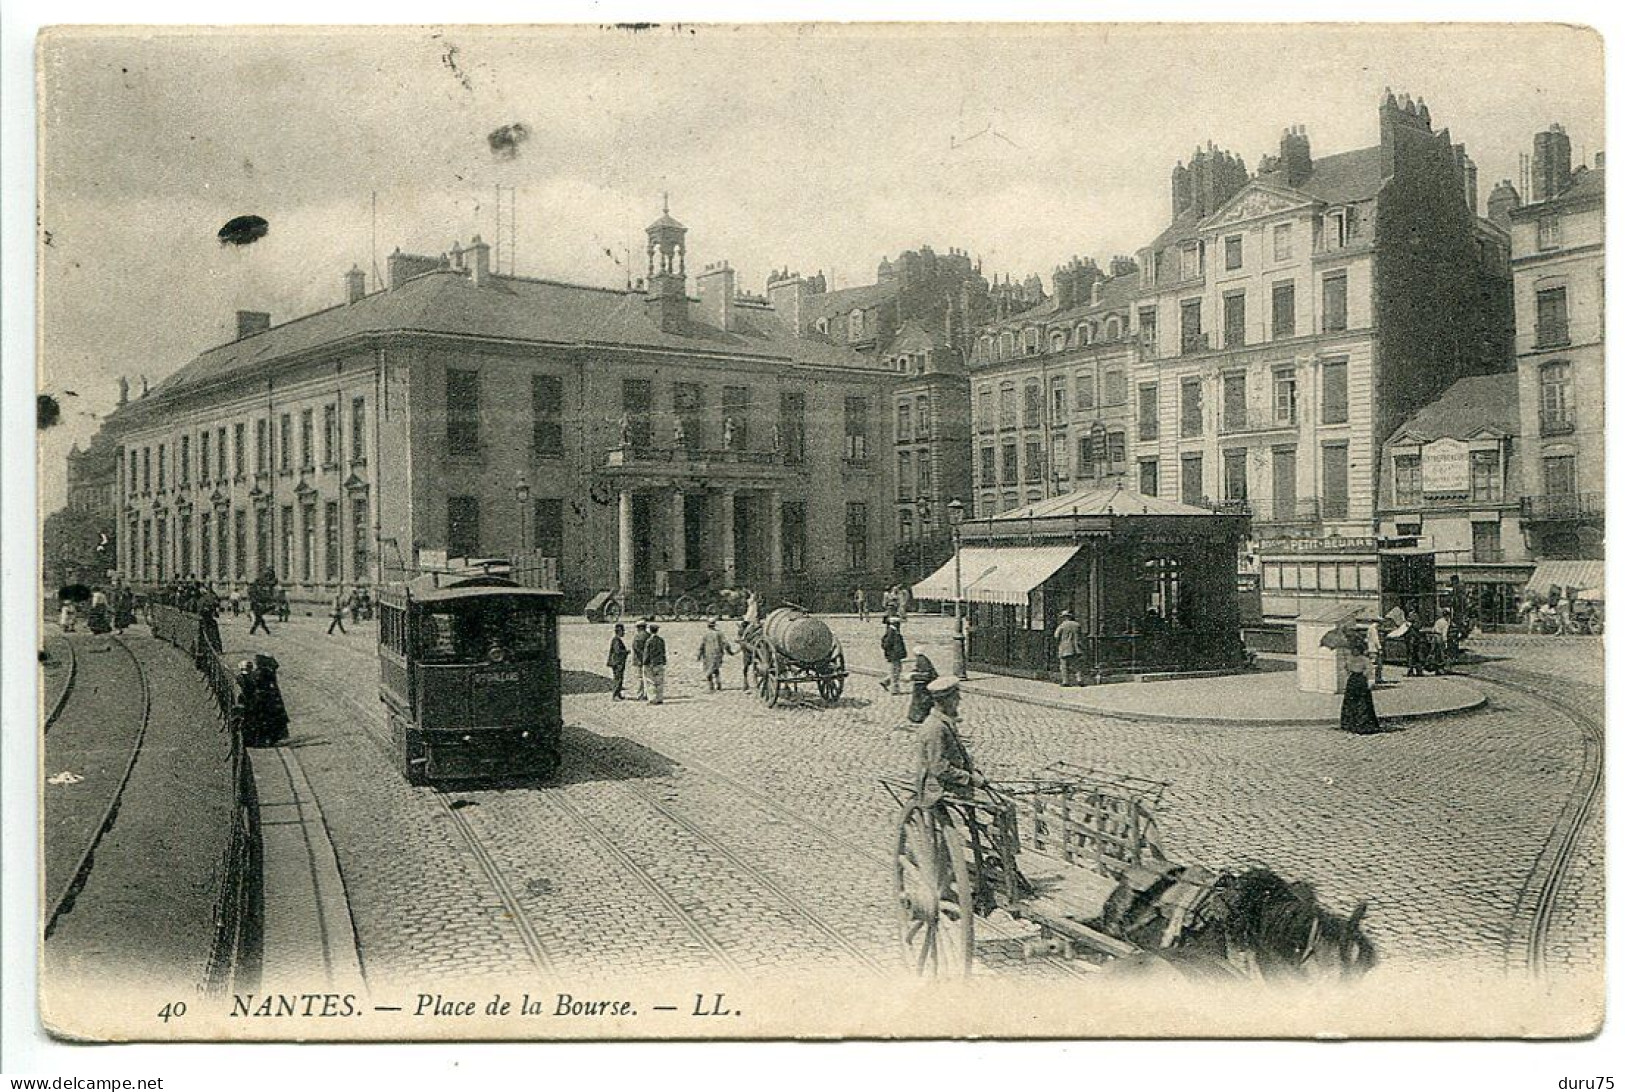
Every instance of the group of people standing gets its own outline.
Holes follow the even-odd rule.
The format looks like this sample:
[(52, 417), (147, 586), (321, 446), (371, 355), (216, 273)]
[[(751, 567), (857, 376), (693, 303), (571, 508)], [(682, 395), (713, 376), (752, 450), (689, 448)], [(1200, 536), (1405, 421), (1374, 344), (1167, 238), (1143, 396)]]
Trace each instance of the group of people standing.
[(655, 706), (663, 703), (668, 659), (665, 639), (660, 634), (660, 625), (648, 618), (635, 623), (634, 633), (628, 645), (624, 623), (616, 623), (610, 644), (607, 665), (612, 671), (612, 700), (626, 700), (626, 672), (630, 665), (637, 690), (628, 700), (644, 700)]

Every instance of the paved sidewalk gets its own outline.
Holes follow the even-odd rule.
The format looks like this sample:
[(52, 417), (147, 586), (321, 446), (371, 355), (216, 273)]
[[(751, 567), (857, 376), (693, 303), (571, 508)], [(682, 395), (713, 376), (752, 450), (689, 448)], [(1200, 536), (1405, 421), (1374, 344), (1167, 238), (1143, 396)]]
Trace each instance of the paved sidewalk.
[[(1051, 681), (973, 672), (964, 690), (1053, 708), (1141, 721), (1267, 726), (1338, 723), (1343, 696), (1299, 692), (1291, 657), (1262, 657), (1259, 671), (1227, 675), (1121, 682), (1066, 688)], [(1379, 718), (1396, 721), (1466, 712), (1485, 704), (1484, 692), (1461, 676), (1407, 678), (1390, 664), (1384, 685), (1374, 692)], [(843, 642), (850, 670), (856, 675), (882, 677), (884, 672), (874, 634), (879, 625), (861, 626), (854, 617), (829, 618)], [(942, 670), (951, 659), (951, 619), (917, 615), (905, 625), (911, 652), (925, 651)]]
[(332, 993), (365, 993), (365, 986), (345, 890), (320, 807), (295, 754), (282, 747), (251, 750), (250, 754), (260, 810), (264, 868), (262, 986), (269, 991), (284, 986), (321, 987)]

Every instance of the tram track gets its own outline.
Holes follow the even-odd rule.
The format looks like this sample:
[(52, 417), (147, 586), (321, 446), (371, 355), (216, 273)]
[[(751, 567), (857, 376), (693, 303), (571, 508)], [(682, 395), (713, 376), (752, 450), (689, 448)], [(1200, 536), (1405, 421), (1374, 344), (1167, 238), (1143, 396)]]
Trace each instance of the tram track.
[[(719, 836), (662, 801), (647, 788), (618, 778), (599, 755), (576, 754), (603, 776), (601, 781), (633, 797), (680, 832), (720, 858), (806, 928), (832, 944), (871, 974), (884, 975), (891, 970), (773, 877), (749, 861)], [(739, 971), (740, 963), (674, 893), (562, 792), (548, 791), (539, 797), (637, 881), (689, 935), (725, 969)], [(893, 860), (810, 817), (788, 808), (756, 788), (699, 760), (667, 751), (667, 757), (690, 772), (718, 784), (766, 814), (890, 875)], [(518, 929), (535, 964), (544, 971), (554, 965), (522, 905), (478, 830), (445, 793), (429, 790), (439, 807), (450, 817), (483, 878), (489, 883)], [(394, 745), (380, 725), (376, 710), (368, 710), (350, 694), (327, 690), (352, 710), (370, 741), (393, 770), (397, 763)], [(994, 921), (978, 921), (978, 931), (997, 941), (1016, 943), (1026, 931)], [(1046, 960), (1045, 966), (1079, 979), (1091, 977), (1094, 967), (1080, 967), (1067, 960)], [(621, 734), (621, 730), (594, 717), (577, 715), (568, 718), (573, 725), (590, 727), (601, 733)]]
[[(57, 891), (47, 890), (47, 910), (43, 935), (49, 939), (62, 913), (69, 909), (87, 881), (92, 870), (95, 851), (116, 820), (124, 792), (144, 745), (151, 714), (151, 693), (146, 671), (140, 659), (122, 638), (108, 635), (109, 648), (116, 645), (128, 658), (133, 667), (138, 685), (140, 712), (139, 722), (132, 742), (107, 802), (67, 875)], [(63, 691), (65, 700), (70, 688)]]
[(42, 722), (42, 733), (48, 733), (60, 715), (72, 691), (78, 670), (78, 658), (75, 643), (65, 635), (61, 635), (60, 644), (66, 648), (67, 677)]
[[(762, 811), (802, 830), (889, 874), (894, 862), (889, 858), (822, 823), (785, 807), (766, 793), (701, 761), (667, 751), (668, 757), (686, 769), (727, 787), (732, 793), (747, 799)], [(1020, 939), (1020, 932), (984, 918), (977, 927), (999, 940), (1013, 941)], [(1064, 973), (1080, 979), (1090, 977), (1094, 968), (1087, 970), (1068, 961), (1049, 961)], [(603, 731), (613, 730), (606, 723), (590, 716), (578, 716), (574, 719), (579, 723), (590, 724)], [(864, 962), (882, 974), (886, 968), (866, 957)]]
[(1520, 959), (1529, 972), (1537, 976), (1545, 976), (1552, 924), (1559, 905), (1559, 897), (1571, 871), (1582, 834), (1593, 817), (1602, 791), (1604, 764), (1604, 735), (1602, 719), (1568, 698), (1553, 693), (1550, 677), (1500, 665), (1481, 665), (1470, 674), (1476, 679), (1523, 695), (1550, 706), (1578, 727), (1583, 741), (1580, 773), (1519, 895), (1513, 914), (1514, 923), (1527, 922), (1527, 934), (1520, 945), (1515, 935), (1508, 937), (1508, 962)]

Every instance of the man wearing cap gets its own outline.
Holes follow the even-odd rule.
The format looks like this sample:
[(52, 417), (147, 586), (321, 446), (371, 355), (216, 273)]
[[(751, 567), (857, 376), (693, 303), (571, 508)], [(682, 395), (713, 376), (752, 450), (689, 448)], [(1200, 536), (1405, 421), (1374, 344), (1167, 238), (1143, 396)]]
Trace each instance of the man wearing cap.
[(635, 625), (635, 629), (630, 648), (630, 658), (637, 688), (632, 700), (647, 700), (645, 665), (645, 652), (649, 637), (647, 620), (640, 620)]
[(881, 683), (883, 689), (895, 694), (900, 692), (901, 670), (902, 664), (907, 656), (906, 644), (900, 633), (899, 621), (896, 617), (888, 616), (885, 620), (885, 626), (881, 642), (881, 649), (888, 666), (889, 678)]
[(722, 664), (727, 651), (727, 645), (722, 635), (717, 628), (717, 621), (711, 618), (707, 623), (707, 628), (702, 634), (696, 657), (701, 666), (709, 691), (721, 691), (723, 687), (720, 675)]
[(648, 627), (648, 636), (644, 651), (644, 669), (649, 688), (648, 701), (652, 706), (662, 704), (663, 698), (667, 659), (665, 640), (660, 636), (658, 624), (651, 623)]
[(1079, 680), (1078, 659), (1081, 653), (1082, 630), (1072, 611), (1066, 610), (1061, 613), (1061, 620), (1053, 635), (1056, 642), (1057, 654), (1060, 666), (1061, 684), (1064, 687), (1076, 685)]
[(968, 797), (973, 788), (987, 785), (985, 777), (976, 771), (958, 731), (961, 678), (944, 676), (932, 681), (927, 688), (933, 700), (933, 708), (920, 729), (915, 776), (916, 797), (924, 804), (934, 804), (946, 795)]

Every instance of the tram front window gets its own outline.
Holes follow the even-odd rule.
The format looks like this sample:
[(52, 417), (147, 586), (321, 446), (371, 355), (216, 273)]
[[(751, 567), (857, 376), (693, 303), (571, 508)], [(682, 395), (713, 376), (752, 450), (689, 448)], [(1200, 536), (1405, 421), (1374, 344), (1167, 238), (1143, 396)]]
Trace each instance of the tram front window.
[(467, 665), (503, 662), (522, 662), (542, 659), (548, 651), (551, 628), (551, 613), (543, 607), (496, 599), (461, 604), (437, 606), (421, 611), (419, 623), (421, 663), (430, 664)]

